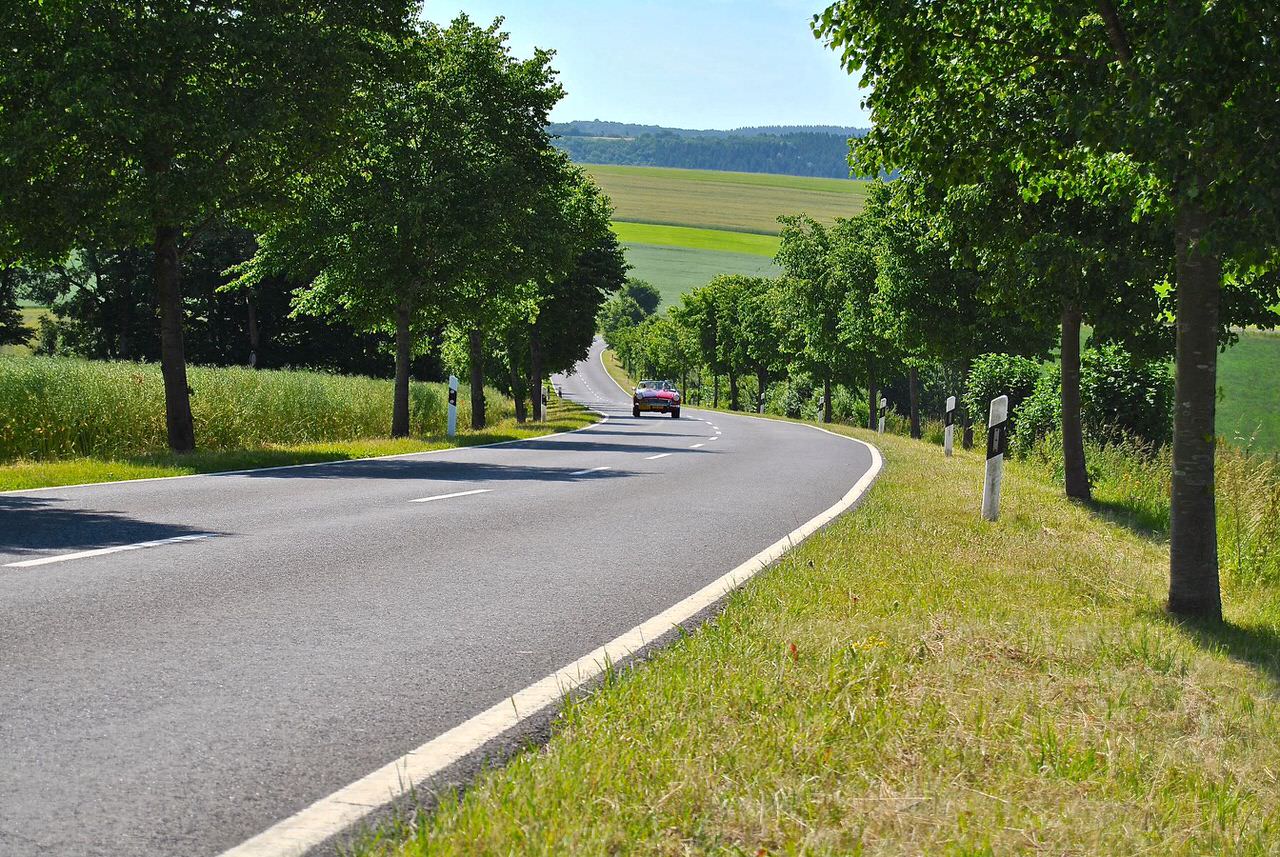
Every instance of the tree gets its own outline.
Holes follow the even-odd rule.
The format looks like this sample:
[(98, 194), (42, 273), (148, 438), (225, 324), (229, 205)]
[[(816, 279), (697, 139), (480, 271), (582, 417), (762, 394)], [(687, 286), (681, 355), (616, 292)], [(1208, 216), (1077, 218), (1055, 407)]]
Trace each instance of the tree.
[(28, 343), (33, 330), (25, 325), (18, 302), (19, 286), (25, 278), (24, 272), (17, 268), (0, 267), (0, 345)]
[(111, 0), (91, 4), (17, 0), (6, 9), (7, 23), (0, 31), (0, 111), (6, 118), (0, 147), (0, 262), (57, 260), (77, 246), (149, 246), (159, 320), (168, 438), (174, 451), (191, 451), (195, 444), (186, 374), (181, 291), (181, 257), (208, 222), (228, 213), (258, 210), (280, 203), (287, 187), (299, 171), (338, 152), (358, 84), (375, 72), (379, 40), (402, 33), (416, 7), (403, 0), (219, 1), (196, 4), (143, 4)]
[(622, 295), (632, 298), (641, 309), (645, 316), (655, 315), (661, 302), (661, 296), (657, 288), (645, 281), (629, 278), (622, 290)]
[(826, 227), (809, 217), (798, 215), (778, 218), (782, 226), (780, 248), (775, 259), (787, 275), (785, 282), (788, 294), (785, 306), (787, 329), (793, 331), (793, 340), (787, 347), (800, 368), (822, 380), (824, 393), (823, 422), (832, 420), (832, 384), (852, 375), (853, 356), (841, 331), (841, 317), (846, 304), (846, 283), (833, 275), (831, 264), (832, 237)]
[(295, 300), (300, 312), (343, 315), (359, 328), (394, 335), (396, 364), (391, 435), (408, 435), (410, 363), (425, 331), (436, 329), (451, 318), (466, 318), (470, 294), (466, 286), (497, 276), (509, 282), (518, 257), (529, 247), (519, 241), (537, 217), (532, 204), (548, 183), (549, 145), (544, 128), (548, 112), (562, 95), (544, 50), (521, 62), (511, 56), (499, 22), (481, 28), (462, 15), (445, 30), (425, 22), (390, 49), (391, 67), (366, 93), (358, 116), (357, 141), (341, 163), (300, 189), (298, 203), (261, 236), (258, 254), (242, 275), (239, 285), (249, 285), (265, 274), (285, 272), (311, 279)]
[[(627, 266), (623, 249), (610, 225), (613, 211), (609, 199), (583, 171), (565, 164), (563, 180), (549, 189), (558, 204), (559, 216), (541, 218), (546, 238), (537, 242), (547, 267), (534, 296), (535, 314), (530, 326), (531, 358), (531, 373), (535, 419), (541, 418), (541, 379), (550, 373), (565, 372), (587, 357), (595, 334), (595, 321), (608, 295), (625, 288)], [(550, 252), (559, 246), (563, 253)]]
[(874, 129), (854, 146), (854, 165), (862, 171), (908, 167), (951, 185), (1012, 164), (1025, 184), (1052, 187), (1071, 197), (1113, 179), (1099, 154), (1114, 153), (1130, 158), (1144, 178), (1145, 192), (1133, 202), (1135, 214), (1166, 213), (1174, 225), (1177, 333), (1175, 430), (1173, 447), (1169, 611), (1182, 616), (1221, 619), (1214, 488), (1216, 360), (1224, 300), (1261, 307), (1274, 303), (1274, 282), (1266, 273), (1277, 261), (1280, 208), (1280, 169), (1270, 145), (1280, 127), (1280, 65), (1275, 59), (1280, 7), (1247, 1), (1172, 6), (1152, 0), (1077, 0), (1045, 6), (977, 0), (945, 4), (914, 4), (899, 0), (841, 0), (815, 19), (815, 31), (842, 51), (843, 64), (869, 87)]

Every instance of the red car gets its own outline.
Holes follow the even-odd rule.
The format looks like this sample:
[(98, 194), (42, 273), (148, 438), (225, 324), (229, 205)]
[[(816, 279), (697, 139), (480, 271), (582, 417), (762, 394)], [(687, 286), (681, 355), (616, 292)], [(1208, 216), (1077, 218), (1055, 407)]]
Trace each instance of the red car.
[(635, 389), (633, 396), (633, 416), (638, 418), (644, 412), (669, 413), (674, 420), (680, 418), (681, 395), (670, 381), (660, 380), (642, 380)]

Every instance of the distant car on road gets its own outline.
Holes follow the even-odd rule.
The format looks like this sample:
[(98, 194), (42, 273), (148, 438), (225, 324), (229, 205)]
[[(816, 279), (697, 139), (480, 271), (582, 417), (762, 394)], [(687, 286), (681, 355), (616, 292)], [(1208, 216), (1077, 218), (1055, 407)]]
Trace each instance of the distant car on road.
[(669, 413), (674, 420), (680, 418), (681, 395), (673, 383), (666, 380), (641, 380), (633, 394), (633, 416), (638, 418), (644, 412)]

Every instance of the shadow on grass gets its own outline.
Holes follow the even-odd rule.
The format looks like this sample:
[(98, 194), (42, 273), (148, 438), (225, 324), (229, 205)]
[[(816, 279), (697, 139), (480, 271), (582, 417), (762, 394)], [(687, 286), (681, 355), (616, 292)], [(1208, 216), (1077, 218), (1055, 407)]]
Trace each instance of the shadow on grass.
[(1099, 500), (1095, 499), (1086, 506), (1098, 516), (1108, 522), (1121, 526), (1146, 539), (1161, 544), (1167, 544), (1169, 537), (1169, 526), (1168, 515), (1155, 512), (1142, 503), (1119, 500)]
[(1166, 616), (1167, 620), (1207, 652), (1223, 654), (1229, 658), (1252, 667), (1267, 675), (1280, 688), (1280, 634), (1276, 629), (1263, 625), (1239, 625), (1227, 622), (1216, 623), (1191, 620), (1182, 620)]

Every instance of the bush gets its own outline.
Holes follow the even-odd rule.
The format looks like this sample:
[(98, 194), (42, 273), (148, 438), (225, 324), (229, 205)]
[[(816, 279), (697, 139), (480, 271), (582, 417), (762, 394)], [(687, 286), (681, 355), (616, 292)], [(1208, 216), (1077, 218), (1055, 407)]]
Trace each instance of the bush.
[(1086, 432), (1102, 443), (1119, 436), (1136, 437), (1155, 446), (1162, 446), (1170, 441), (1172, 433), (1172, 410), (1174, 395), (1174, 383), (1169, 365), (1162, 361), (1146, 361), (1137, 359), (1119, 346), (1109, 344), (1096, 349), (1088, 349), (1082, 357), (1082, 411)]
[[(1172, 427), (1173, 380), (1168, 366), (1162, 362), (1138, 360), (1118, 346), (1108, 345), (1086, 350), (1082, 356), (1081, 383), (1082, 420), (1085, 438), (1103, 445), (1129, 439), (1157, 448), (1169, 443)], [(1032, 392), (1018, 408), (1011, 448), (1018, 454), (1025, 454), (1039, 441), (1061, 430), (1061, 371), (1059, 366), (1051, 365), (1044, 368)]]
[(963, 396), (963, 403), (976, 426), (985, 426), (991, 401), (1001, 395), (1007, 395), (1009, 399), (1010, 431), (1016, 427), (1017, 408), (1032, 394), (1041, 373), (1041, 363), (1026, 358), (1004, 354), (987, 354), (979, 357), (972, 364), (966, 389)]
[[(78, 457), (119, 457), (167, 451), (163, 385), (158, 365), (42, 357), (0, 357), (0, 461)], [(316, 372), (190, 367), (188, 371), (198, 447), (207, 450), (251, 449), (268, 444), (295, 444), (346, 440), (387, 435), (390, 429), (393, 382)], [(416, 435), (443, 434), (445, 427), (447, 393), (444, 384), (411, 385), (411, 431)], [(512, 414), (512, 403), (495, 391), (487, 391), (486, 400), (491, 419), (498, 420)], [(459, 396), (459, 427), (468, 428), (470, 411), (464, 389)]]

